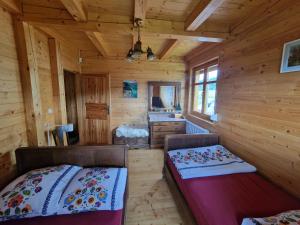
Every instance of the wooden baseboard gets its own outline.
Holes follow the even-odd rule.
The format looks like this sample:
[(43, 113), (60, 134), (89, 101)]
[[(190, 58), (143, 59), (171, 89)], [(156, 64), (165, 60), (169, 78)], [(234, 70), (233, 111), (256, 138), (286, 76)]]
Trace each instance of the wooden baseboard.
[(164, 167), (164, 175), (167, 182), (170, 190), (174, 198), (176, 205), (185, 225), (198, 225), (188, 205), (173, 176), (166, 164)]

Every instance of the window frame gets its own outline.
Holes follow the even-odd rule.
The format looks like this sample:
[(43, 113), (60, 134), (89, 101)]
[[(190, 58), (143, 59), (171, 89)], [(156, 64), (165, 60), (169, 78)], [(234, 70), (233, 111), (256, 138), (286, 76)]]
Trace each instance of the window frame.
[[(216, 96), (215, 101), (216, 103), (217, 95), (217, 84), (219, 77), (219, 72), (218, 70), (218, 75), (216, 80), (214, 81), (207, 81), (208, 73), (208, 68), (216, 65), (219, 70), (219, 63), (218, 59), (216, 59), (211, 61), (210, 61), (199, 66), (193, 68), (192, 71), (192, 80), (191, 84), (192, 88), (191, 97), (191, 110), (190, 108), (191, 114), (192, 114), (198, 117), (208, 120), (210, 120), (210, 115), (206, 114), (205, 115), (206, 97), (206, 88), (208, 84), (212, 84), (215, 83), (216, 85)], [(194, 103), (195, 93), (195, 87), (199, 85), (203, 85), (202, 100), (202, 108), (201, 112), (195, 110), (194, 107), (195, 101)], [(204, 77), (203, 82), (199, 82), (197, 83), (195, 82), (196, 78), (196, 72), (203, 70), (204, 72)]]

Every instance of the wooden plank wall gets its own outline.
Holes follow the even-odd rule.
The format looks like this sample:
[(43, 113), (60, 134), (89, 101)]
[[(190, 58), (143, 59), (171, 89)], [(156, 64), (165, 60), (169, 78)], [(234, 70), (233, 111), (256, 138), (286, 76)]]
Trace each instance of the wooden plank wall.
[[(39, 84), (41, 101), (42, 115), (42, 123), (43, 121), (45, 135), (44, 144), (45, 146), (47, 143), (47, 139), (46, 133), (47, 129), (46, 124), (50, 124), (51, 130), (55, 125), (55, 117), (54, 113), (50, 114), (48, 113), (48, 109), (50, 109), (54, 112), (53, 96), (52, 85), (51, 71), (50, 64), (50, 57), (49, 52), (48, 39), (47, 35), (40, 31), (35, 28), (34, 36), (35, 34), (35, 46), (37, 55), (37, 59), (39, 79)], [(51, 144), (54, 144), (53, 140)]]
[(9, 180), (14, 173), (11, 165), (15, 162), (14, 157), (14, 150), (21, 146), (27, 146), (27, 139), (24, 104), (21, 84), (19, 72), (19, 67), (15, 41), (14, 37), (13, 22), (10, 14), (1, 8), (0, 9), (0, 28), (1, 26), (0, 38), (0, 114), (0, 188)]
[(300, 19), (299, 15), (300, 4), (295, 2), (292, 6), (273, 14), (273, 8), (268, 9), (268, 17), (265, 21), (255, 23), (255, 17), (251, 22), (251, 27), (239, 27), (239, 32), (231, 41), (203, 52), (199, 51), (199, 55), (189, 61), (190, 68), (214, 57), (220, 56), (220, 75), (218, 84), (217, 109), (220, 121), (213, 126), (221, 136), (221, 140), (223, 144), (246, 160), (257, 166), (259, 172), (300, 198), (300, 88), (300, 72), (279, 74), (283, 43), (300, 38)]
[(0, 156), (7, 152), (12, 152), (16, 148), (20, 146), (26, 146), (27, 144), (26, 126), (25, 119), (25, 114), (23, 97), (19, 72), (19, 68), (13, 28), (12, 19), (9, 13), (0, 8), (0, 25), (1, 29), (0, 36), (0, 108)]
[(78, 73), (80, 72), (79, 53), (79, 49), (78, 49), (71, 44), (66, 42), (67, 41), (61, 41), (61, 46), (60, 44), (61, 50), (61, 58), (62, 64), (64, 69), (69, 71), (71, 72)]
[[(148, 90), (147, 81), (178, 81), (182, 82), (182, 89), (181, 93), (182, 99), (181, 105), (183, 106), (184, 90), (185, 86), (184, 78), (185, 70), (185, 66), (183, 62), (174, 63), (164, 62), (136, 62), (130, 63), (123, 59), (121, 60), (106, 60), (91, 56), (86, 57), (83, 53), (84, 62), (81, 67), (83, 74), (109, 73), (111, 81), (111, 130), (123, 123), (130, 124), (147, 124), (148, 96)], [(123, 80), (137, 80), (138, 84), (138, 99), (123, 98)]]
[[(25, 109), (19, 67), (12, 17), (8, 12), (0, 7), (0, 28), (1, 26), (0, 38), (0, 123), (0, 185), (10, 177), (12, 166), (15, 162), (13, 153), (16, 148), (28, 145), (28, 140), (26, 132)], [(54, 114), (48, 115), (48, 108), (54, 108), (53, 99), (51, 73), (48, 40), (48, 36), (39, 29), (34, 29), (34, 45), (37, 55), (36, 59), (38, 66), (39, 86), (41, 98), (42, 114), (43, 123), (50, 122), (54, 127)], [(61, 61), (64, 69), (76, 72), (80, 72), (79, 55), (79, 50), (73, 46), (66, 42), (61, 42)], [(43, 141), (43, 145), (47, 145), (46, 136)]]
[[(50, 58), (48, 41), (48, 37), (45, 33), (38, 29), (35, 29), (35, 45), (37, 54), (37, 58), (39, 79), (40, 94), (41, 98), (42, 114), (42, 118), (45, 130), (45, 137), (44, 144), (47, 145), (47, 138), (46, 134), (47, 130), (46, 123), (50, 124), (50, 128), (53, 129), (57, 125), (55, 122), (55, 113), (49, 114), (47, 109), (52, 109), (54, 112), (54, 103), (52, 82), (51, 73)], [(77, 73), (80, 71), (79, 56), (79, 51), (76, 47), (72, 46), (66, 42), (60, 41), (61, 62), (64, 69)], [(51, 136), (52, 141), (52, 145), (54, 145), (54, 142)]]

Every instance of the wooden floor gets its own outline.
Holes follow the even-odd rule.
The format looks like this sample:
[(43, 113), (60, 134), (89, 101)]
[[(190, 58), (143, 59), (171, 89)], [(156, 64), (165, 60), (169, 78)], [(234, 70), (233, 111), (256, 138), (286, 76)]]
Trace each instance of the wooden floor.
[(177, 210), (175, 203), (169, 190), (166, 181), (162, 178), (163, 158), (163, 150), (129, 150), (129, 198), (127, 208), (127, 220), (126, 225), (183, 225), (182, 220)]

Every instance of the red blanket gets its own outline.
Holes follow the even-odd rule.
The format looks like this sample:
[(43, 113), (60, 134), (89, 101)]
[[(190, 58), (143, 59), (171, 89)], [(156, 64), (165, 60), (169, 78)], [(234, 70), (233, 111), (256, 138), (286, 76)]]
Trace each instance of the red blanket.
[(18, 220), (13, 220), (0, 223), (2, 225), (120, 225), (122, 224), (122, 220), (123, 210), (120, 210), (116, 211), (100, 211), (83, 213), (70, 215), (53, 216), (47, 217), (42, 217), (30, 218)]
[(250, 217), (262, 217), (274, 215), (284, 211), (295, 209), (300, 209), (300, 201), (293, 197), (265, 179), (255, 173), (238, 174), (219, 176), (200, 178), (187, 179), (183, 180), (180, 176), (169, 157), (167, 163), (171, 171), (199, 225), (241, 225), (243, 218)]

